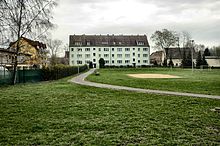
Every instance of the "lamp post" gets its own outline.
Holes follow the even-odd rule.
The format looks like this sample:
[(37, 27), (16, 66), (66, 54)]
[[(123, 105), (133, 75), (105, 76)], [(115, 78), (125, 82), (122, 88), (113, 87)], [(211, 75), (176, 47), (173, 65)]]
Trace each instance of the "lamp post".
[(191, 51), (192, 63), (192, 73), (194, 68), (193, 56), (194, 44), (194, 40), (190, 40), (191, 44)]

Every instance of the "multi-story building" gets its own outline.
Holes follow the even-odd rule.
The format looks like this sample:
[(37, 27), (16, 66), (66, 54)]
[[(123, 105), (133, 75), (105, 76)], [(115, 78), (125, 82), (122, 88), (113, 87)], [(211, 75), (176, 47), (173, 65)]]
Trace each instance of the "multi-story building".
[(70, 55), (69, 61), (70, 65), (79, 65), (88, 64), (91, 62), (93, 63), (94, 67), (99, 67), (99, 61), (102, 57), (105, 61), (105, 65), (108, 66), (138, 66), (149, 65), (150, 63), (149, 55), (150, 53), (150, 47), (146, 35), (125, 35), (127, 36), (121, 35), (70, 35), (69, 40), (69, 47), (70, 51), (69, 55)]

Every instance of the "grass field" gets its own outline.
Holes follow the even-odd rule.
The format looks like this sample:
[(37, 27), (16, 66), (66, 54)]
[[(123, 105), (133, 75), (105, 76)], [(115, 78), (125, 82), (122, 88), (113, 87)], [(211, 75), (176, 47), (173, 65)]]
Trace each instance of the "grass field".
[[(220, 145), (220, 114), (209, 110), (220, 106), (220, 100), (160, 95), (136, 93), (124, 91), (118, 91), (89, 87), (68, 83), (66, 78), (58, 81), (33, 84), (18, 85), (11, 87), (0, 87), (0, 145), (126, 145), (133, 144), (156, 145)], [(106, 70), (101, 70), (101, 78)]]
[[(216, 95), (220, 95), (220, 70), (218, 69), (214, 69), (210, 71), (206, 70), (200, 71), (202, 70), (196, 70), (192, 73), (193, 72), (189, 69), (181, 69), (175, 68), (171, 70), (172, 69), (162, 68), (148, 68), (142, 69), (138, 68), (140, 69), (103, 69), (99, 70), (100, 74), (100, 76), (90, 75), (87, 79), (91, 81), (116, 85), (119, 85), (132, 87), (150, 89), (163, 90), (183, 92), (198, 93)], [(164, 79), (144, 79), (128, 77), (127, 74), (146, 74), (148, 73), (163, 74), (167, 74), (172, 75), (179, 76), (182, 78)]]

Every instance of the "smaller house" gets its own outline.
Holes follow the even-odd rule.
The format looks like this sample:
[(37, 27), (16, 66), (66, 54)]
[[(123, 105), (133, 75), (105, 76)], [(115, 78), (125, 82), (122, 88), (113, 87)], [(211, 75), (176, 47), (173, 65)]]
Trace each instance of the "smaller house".
[(220, 57), (218, 56), (205, 56), (205, 58), (207, 62), (210, 67), (220, 67)]
[[(184, 56), (184, 52), (185, 53), (185, 57), (186, 57), (190, 54), (191, 57), (192, 49), (190, 48), (167, 48), (165, 49), (167, 53), (167, 64), (169, 63), (170, 59), (172, 59), (174, 66), (178, 67), (181, 66), (182, 60)], [(198, 53), (193, 50), (193, 61), (195, 65), (196, 63), (196, 59), (198, 55)]]
[(163, 60), (162, 59), (164, 58), (164, 54), (163, 51), (155, 51), (157, 52), (153, 52), (150, 56), (150, 63), (153, 64), (162, 65)]
[[(38, 41), (34, 41), (26, 38), (24, 37), (23, 36), (20, 40), (19, 44), (20, 48), (19, 53), (28, 54), (30, 55), (30, 59), (23, 62), (24, 65), (28, 65), (31, 66), (36, 65), (41, 67), (43, 66), (47, 66), (47, 55), (48, 51), (46, 49), (46, 44), (44, 44)], [(10, 43), (10, 46), (8, 50), (14, 52), (16, 51), (18, 41)]]
[[(15, 58), (14, 60), (15, 56), (15, 52), (13, 51), (11, 51), (7, 49), (0, 48), (0, 64), (1, 66), (10, 67), (13, 65)], [(20, 53), (18, 55), (18, 64), (22, 64), (24, 61), (29, 60), (30, 60), (31, 55), (30, 54)]]

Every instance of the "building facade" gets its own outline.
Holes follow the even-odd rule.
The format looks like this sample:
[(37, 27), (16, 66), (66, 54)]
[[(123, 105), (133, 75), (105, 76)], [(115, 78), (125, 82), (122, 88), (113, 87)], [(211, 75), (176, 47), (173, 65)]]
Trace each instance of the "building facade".
[[(20, 44), (19, 53), (26, 54), (30, 55), (30, 58), (25, 60), (24, 59), (22, 65), (27, 65), (31, 66), (36, 65), (40, 67), (45, 66), (47, 66), (48, 61), (47, 60), (48, 57), (47, 56), (48, 50), (46, 48), (46, 44), (43, 43), (38, 41), (34, 41), (24, 37), (23, 37), (20, 39), (19, 46)], [(10, 43), (10, 46), (8, 50), (15, 52), (16, 50), (18, 41)]]
[(123, 35), (70, 35), (69, 40), (69, 56), (70, 54), (69, 60), (69, 64), (73, 66), (80, 65), (88, 64), (92, 62), (95, 68), (99, 68), (99, 61), (102, 57), (105, 61), (105, 65), (108, 66), (141, 66), (145, 65), (146, 66), (150, 64), (149, 53), (150, 55), (150, 47), (146, 35), (136, 35), (138, 36), (128, 35), (125, 36)]

